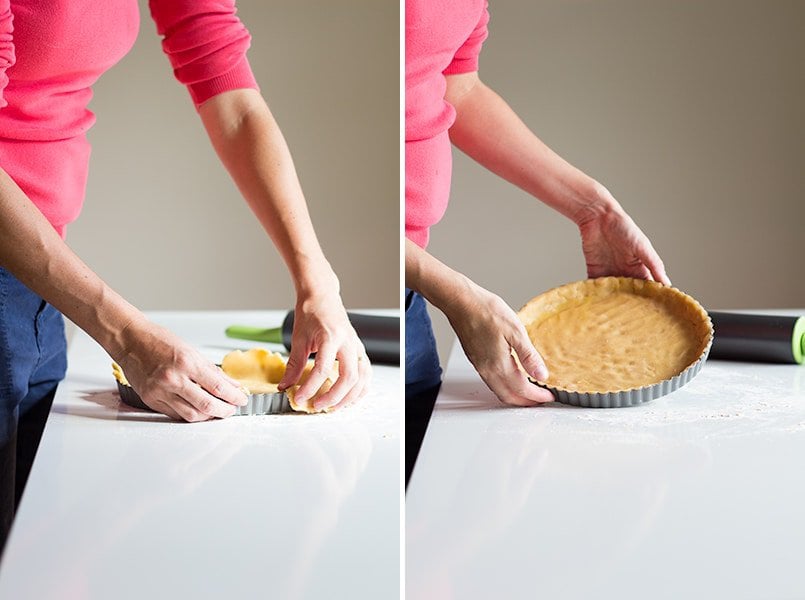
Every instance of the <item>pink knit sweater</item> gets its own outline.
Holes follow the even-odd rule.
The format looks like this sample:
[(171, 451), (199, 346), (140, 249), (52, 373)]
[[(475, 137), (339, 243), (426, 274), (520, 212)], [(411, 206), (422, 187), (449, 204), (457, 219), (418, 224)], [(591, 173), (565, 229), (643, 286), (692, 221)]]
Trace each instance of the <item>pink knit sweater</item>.
[[(0, 165), (30, 198), (59, 233), (64, 236), (66, 225), (78, 217), (84, 198), (90, 149), (86, 134), (96, 119), (87, 108), (95, 81), (126, 54), (134, 44), (139, 28), (138, 0), (0, 0)], [(236, 16), (234, 0), (150, 0), (150, 8), (177, 79), (187, 86), (196, 107), (218, 93), (233, 89), (257, 87), (245, 54), (250, 42), (249, 33)]]
[(427, 245), (430, 227), (440, 220), (446, 209), (449, 197), (452, 161), (448, 130), (455, 120), (455, 110), (444, 98), (446, 87), (445, 75), (471, 72), (478, 70), (478, 58), (482, 44), (487, 36), (488, 11), (486, 0), (406, 0), (405, 57), (405, 178), (405, 220), (406, 236), (423, 248)]

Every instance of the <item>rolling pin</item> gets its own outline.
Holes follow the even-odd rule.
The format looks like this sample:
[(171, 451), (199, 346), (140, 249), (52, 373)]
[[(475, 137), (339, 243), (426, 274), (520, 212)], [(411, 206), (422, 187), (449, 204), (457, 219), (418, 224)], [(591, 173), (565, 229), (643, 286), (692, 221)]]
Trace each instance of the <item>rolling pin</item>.
[(805, 317), (743, 314), (713, 311), (709, 312), (714, 328), (714, 338), (709, 357), (715, 359), (802, 364), (805, 353)]
[[(370, 361), (377, 363), (400, 365), (400, 322), (398, 317), (370, 315), (348, 312), (348, 317), (358, 336), (363, 343)], [(231, 326), (226, 329), (226, 335), (232, 338), (273, 343), (281, 343), (290, 351), (294, 320), (294, 311), (289, 311), (285, 317), (281, 327), (268, 329), (248, 326), (236, 325)]]

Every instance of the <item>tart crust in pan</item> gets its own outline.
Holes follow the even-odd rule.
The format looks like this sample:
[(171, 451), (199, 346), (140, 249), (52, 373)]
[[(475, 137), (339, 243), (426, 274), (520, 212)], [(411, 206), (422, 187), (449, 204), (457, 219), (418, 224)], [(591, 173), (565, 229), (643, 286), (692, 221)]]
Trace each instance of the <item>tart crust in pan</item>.
[(549, 371), (548, 380), (538, 383), (548, 388), (568, 392), (602, 394), (644, 388), (669, 380), (705, 358), (713, 337), (712, 324), (706, 312), (697, 301), (677, 289), (651, 281), (620, 277), (605, 277), (571, 283), (548, 291), (529, 301), (518, 313), (532, 342), (545, 361)]
[[(278, 353), (271, 352), (262, 348), (255, 348), (245, 351), (236, 350), (225, 355), (221, 364), (222, 370), (231, 377), (239, 381), (249, 394), (278, 393), (277, 385), (285, 374), (286, 366), (286, 360)], [(296, 393), (301, 385), (306, 381), (314, 365), (314, 361), (308, 361), (298, 383), (286, 390), (290, 406), (294, 411), (310, 413), (318, 412), (312, 402), (331, 388), (338, 375), (336, 360), (330, 374), (313, 396), (303, 403), (296, 402)]]
[[(221, 368), (225, 373), (240, 383), (242, 389), (249, 397), (253, 401), (279, 394), (278, 385), (285, 373), (286, 361), (282, 355), (260, 348), (256, 348), (246, 351), (233, 351), (223, 357)], [(286, 390), (288, 404), (293, 411), (309, 413), (319, 412), (314, 406), (314, 401), (329, 390), (338, 376), (337, 360), (334, 364), (330, 374), (313, 396), (303, 403), (297, 402), (296, 393), (299, 388), (306, 380), (315, 364), (309, 360), (298, 383)], [(114, 376), (118, 383), (122, 398), (127, 404), (141, 408), (148, 409), (130, 385), (119, 365), (113, 362), (112, 367)]]

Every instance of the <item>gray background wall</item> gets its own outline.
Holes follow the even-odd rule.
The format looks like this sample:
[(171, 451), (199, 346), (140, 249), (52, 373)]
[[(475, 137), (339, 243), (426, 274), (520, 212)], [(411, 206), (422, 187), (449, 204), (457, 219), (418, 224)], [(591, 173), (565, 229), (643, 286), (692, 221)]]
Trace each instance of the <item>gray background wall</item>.
[[(490, 34), (481, 57), (480, 76), (506, 99), (542, 139), (562, 155), (607, 186), (650, 238), (665, 262), (672, 282), (711, 308), (805, 307), (805, 279), (802, 268), (805, 179), (805, 1), (543, 0), (539, 1), (495, 0), (491, 4)], [(454, 173), (451, 203), (445, 218), (432, 232), (430, 252), (501, 296), (516, 309), (547, 288), (586, 277), (577, 230), (571, 223), (454, 150)], [(445, 319), (433, 310), (441, 356), (446, 357), (453, 336)]]
[[(292, 308), (294, 293), (282, 261), (217, 160), (185, 88), (174, 79), (145, 2), (141, 0), (141, 32), (132, 52), (98, 82), (91, 108), (99, 119), (90, 136), (93, 148), (87, 199), (82, 217), (68, 229), (68, 243), (117, 290), (141, 309)], [(249, 57), (260, 86), (289, 143), (320, 240), (341, 281), (343, 298), (348, 307), (398, 307), (399, 303), (399, 8), (396, 2), (305, 0), (240, 0), (239, 14), (253, 36)]]

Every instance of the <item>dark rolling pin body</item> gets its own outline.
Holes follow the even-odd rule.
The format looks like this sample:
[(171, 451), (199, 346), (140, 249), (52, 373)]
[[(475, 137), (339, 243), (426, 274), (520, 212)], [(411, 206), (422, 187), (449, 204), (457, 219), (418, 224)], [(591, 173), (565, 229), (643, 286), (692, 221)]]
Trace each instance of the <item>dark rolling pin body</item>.
[(718, 359), (802, 364), (805, 341), (805, 317), (787, 316), (755, 315), (713, 311), (708, 313), (713, 323), (715, 334), (709, 358)]
[[(349, 312), (348, 316), (358, 336), (363, 343), (369, 358), (372, 362), (388, 364), (399, 366), (400, 362), (400, 322), (399, 317), (370, 315)], [(294, 320), (294, 311), (289, 311), (285, 318), (281, 327), (269, 329), (235, 325), (227, 328), (226, 333), (229, 337), (274, 343), (281, 343), (290, 351)]]

